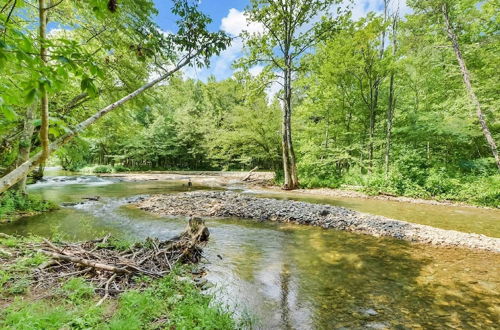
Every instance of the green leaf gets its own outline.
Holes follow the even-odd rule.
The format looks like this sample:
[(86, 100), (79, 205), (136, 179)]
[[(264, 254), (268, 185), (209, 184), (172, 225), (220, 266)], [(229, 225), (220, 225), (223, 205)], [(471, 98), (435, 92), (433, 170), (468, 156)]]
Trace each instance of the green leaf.
[(6, 62), (7, 62), (7, 57), (4, 53), (0, 52), (0, 69), (4, 67)]
[(56, 60), (57, 58), (57, 62), (58, 61), (63, 64), (67, 64), (71, 62), (70, 61), (67, 57), (63, 56), (57, 56)]
[(37, 89), (33, 88), (27, 94), (25, 98), (26, 102), (29, 104), (33, 103), (37, 95)]
[(82, 91), (87, 92), (91, 97), (95, 97), (97, 94), (97, 89), (92, 79), (88, 77), (86, 77), (82, 79), (81, 83), (81, 87)]
[(17, 114), (16, 113), (12, 108), (11, 106), (3, 105), (1, 107), (0, 105), (0, 110), (4, 116), (8, 121), (13, 121), (17, 118)]
[(55, 127), (49, 127), (49, 133), (55, 137), (58, 137), (59, 136), (61, 132), (59, 128)]
[(48, 88), (46, 87), (51, 87), (52, 83), (51, 80), (46, 77), (40, 77), (38, 81), (40, 89), (42, 90)]

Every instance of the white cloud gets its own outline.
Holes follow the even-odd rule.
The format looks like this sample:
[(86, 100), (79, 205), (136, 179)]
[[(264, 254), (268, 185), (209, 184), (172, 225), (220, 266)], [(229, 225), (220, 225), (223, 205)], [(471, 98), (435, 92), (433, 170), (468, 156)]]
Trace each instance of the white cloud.
[(249, 73), (253, 76), (257, 76), (263, 71), (264, 67), (263, 65), (255, 65), (249, 69)]
[(227, 16), (222, 18), (220, 28), (224, 31), (233, 36), (238, 36), (244, 31), (251, 33), (261, 33), (265, 30), (262, 24), (253, 22), (248, 22), (244, 12), (238, 10), (232, 7), (229, 11)]
[[(352, 9), (352, 15), (353, 19), (357, 20), (365, 16), (370, 12), (383, 13), (384, 7), (384, 0), (356, 0), (354, 5)], [(401, 17), (411, 12), (406, 0), (390, 0), (389, 3), (390, 12), (395, 12), (399, 7), (399, 13)]]
[(66, 36), (69, 31), (67, 29), (59, 28), (51, 28), (47, 34), (48, 39), (49, 38), (60, 38)]
[[(282, 87), (279, 82), (275, 81), (274, 80), (266, 90), (267, 98), (268, 96), (268, 101), (271, 102), (274, 98), (282, 89)], [(282, 80), (280, 77), (281, 82), (282, 84)]]
[(232, 72), (232, 67), (231, 69), (232, 64), (242, 53), (243, 45), (243, 41), (239, 38), (233, 40), (230, 46), (223, 51), (222, 51), (220, 55), (215, 62), (213, 68), (213, 75), (220, 76), (227, 75), (227, 73)]
[(231, 77), (233, 73), (232, 64), (242, 53), (243, 43), (241, 39), (233, 39), (233, 40), (230, 46), (221, 52), (219, 56), (215, 56), (211, 58), (210, 65), (208, 68), (186, 67), (182, 70), (185, 77), (199, 80), (206, 81), (210, 75), (214, 75), (218, 80), (225, 79)]

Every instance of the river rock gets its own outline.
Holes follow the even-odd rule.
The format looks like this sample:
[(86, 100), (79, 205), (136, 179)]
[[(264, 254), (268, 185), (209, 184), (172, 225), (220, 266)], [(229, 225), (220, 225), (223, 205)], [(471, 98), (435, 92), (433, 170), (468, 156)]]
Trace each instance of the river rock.
[(446, 230), (389, 218), (367, 214), (336, 206), (316, 204), (289, 200), (280, 200), (268, 198), (260, 198), (229, 191), (197, 191), (174, 194), (155, 195), (140, 201), (136, 205), (141, 209), (162, 215), (185, 216), (233, 217), (258, 220), (259, 221), (271, 221), (318, 226), (328, 229), (335, 229), (366, 234), (379, 237), (384, 236), (415, 242), (446, 246), (458, 246), (495, 252), (500, 253), (500, 239), (477, 234), (473, 234), (450, 230)]

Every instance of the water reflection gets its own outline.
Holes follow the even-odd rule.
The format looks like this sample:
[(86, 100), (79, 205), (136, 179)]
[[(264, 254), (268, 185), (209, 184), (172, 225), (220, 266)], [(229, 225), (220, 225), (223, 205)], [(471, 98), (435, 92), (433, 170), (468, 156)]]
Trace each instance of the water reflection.
[[(266, 328), (270, 327), (304, 329), (311, 328), (327, 329), (338, 328), (400, 328), (404, 329), (421, 328), (493, 328), (498, 322), (500, 257), (492, 254), (458, 249), (437, 248), (404, 242), (317, 228), (262, 224), (247, 221), (222, 219), (210, 224), (215, 242), (207, 250), (211, 262), (209, 279), (219, 284), (226, 292), (226, 301), (236, 306), (245, 305), (259, 316)], [(264, 227), (256, 237), (255, 228)], [(223, 260), (212, 257), (221, 253)], [(253, 249), (247, 244), (251, 240)]]
[[(209, 270), (207, 278), (216, 285), (212, 290), (217, 293), (219, 298), (241, 314), (249, 313), (257, 317), (254, 328), (310, 329), (358, 329), (362, 328), (425, 329), (464, 328), (493, 329), (500, 323), (500, 299), (498, 287), (500, 280), (500, 255), (455, 248), (440, 248), (422, 245), (416, 245), (401, 241), (305, 226), (265, 223), (236, 219), (206, 219), (211, 232), (211, 239), (205, 251)], [(176, 234), (184, 228), (186, 219), (158, 217), (130, 207), (127, 203), (130, 196), (155, 192), (174, 192), (187, 190), (180, 183), (143, 182), (135, 183), (116, 182), (106, 185), (87, 185), (83, 184), (48, 186), (38, 192), (57, 201), (79, 201), (84, 196), (100, 195), (99, 200), (28, 218), (0, 227), (1, 232), (24, 234), (32, 233), (44, 236), (63, 235), (72, 239), (87, 239), (97, 237), (109, 232), (117, 236), (139, 239), (149, 236), (167, 238)]]
[(500, 210), (494, 209), (438, 205), (405, 203), (394, 201), (377, 200), (373, 199), (355, 198), (329, 197), (317, 195), (298, 194), (291, 192), (265, 192), (261, 191), (257, 192), (248, 191), (246, 192), (261, 197), (298, 200), (308, 202), (325, 204), (346, 207), (357, 211), (384, 216), (391, 218), (447, 229), (456, 230), (465, 232), (482, 234), (493, 237), (500, 237)]

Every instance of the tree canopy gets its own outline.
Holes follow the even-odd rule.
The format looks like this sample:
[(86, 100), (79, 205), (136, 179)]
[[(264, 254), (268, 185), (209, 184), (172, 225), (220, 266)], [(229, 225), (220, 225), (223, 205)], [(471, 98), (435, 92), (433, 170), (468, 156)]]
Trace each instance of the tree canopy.
[[(388, 0), (383, 14), (372, 13), (354, 20), (346, 8), (346, 1), (252, 1), (245, 12), (248, 21), (259, 25), (258, 33), (242, 33), (244, 56), (236, 61), (233, 77), (218, 81), (213, 75), (205, 81), (189, 78), (180, 70), (183, 65), (207, 66), (210, 58), (228, 46), (231, 40), (222, 32), (210, 32), (207, 27), (211, 20), (190, 1), (175, 1), (172, 10), (178, 17), (178, 31), (170, 33), (161, 32), (152, 19), (156, 11), (152, 0), (94, 2), (47, 1), (47, 20), (60, 26), (48, 30), (42, 43), (37, 29), (39, 21), (38, 1), (6, 1), (1, 9), (0, 68), (0, 166), (5, 175), (21, 165), (26, 157), (26, 146), (32, 146), (27, 155), (35, 156), (42, 146), (40, 100), (46, 91), (48, 98), (49, 118), (48, 135), (51, 143), (65, 142), (77, 132), (79, 136), (55, 152), (51, 160), (72, 171), (98, 164), (131, 169), (177, 169), (216, 170), (260, 168), (274, 170), (285, 187), (314, 187), (362, 186), (369, 192), (474, 200), (478, 203), (495, 204), (499, 196), (499, 176), (491, 142), (500, 141), (498, 82), (499, 50), (497, 6), (496, 1), (408, 1), (412, 12), (403, 17)], [(159, 77), (169, 77), (169, 81), (138, 97), (133, 93)], [(130, 95), (119, 111), (113, 111), (115, 102)], [(41, 46), (47, 49), (47, 62), (40, 59)], [(270, 85), (279, 86), (277, 94), (270, 93)], [(263, 71), (256, 75), (255, 65), (263, 66)], [(89, 125), (105, 114), (94, 126)]]

